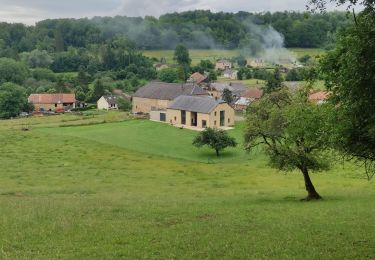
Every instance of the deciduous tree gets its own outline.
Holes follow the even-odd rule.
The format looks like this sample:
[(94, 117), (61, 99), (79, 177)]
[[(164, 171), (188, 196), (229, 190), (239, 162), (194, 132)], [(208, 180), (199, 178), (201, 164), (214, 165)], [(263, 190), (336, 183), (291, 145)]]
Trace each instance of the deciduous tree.
[(200, 132), (200, 133), (193, 141), (193, 145), (197, 147), (201, 147), (205, 145), (209, 146), (210, 148), (215, 150), (217, 156), (219, 156), (221, 151), (226, 148), (229, 147), (233, 147), (237, 146), (237, 144), (236, 140), (232, 137), (228, 135), (228, 133), (221, 129), (210, 128), (206, 128), (204, 131)]
[(273, 167), (280, 170), (289, 171), (297, 169), (301, 172), (304, 178), (306, 190), (308, 194), (305, 200), (316, 200), (321, 199), (310, 178), (310, 171), (314, 170), (317, 171), (328, 169), (330, 163), (328, 135), (329, 131), (329, 127), (327, 123), (327, 113), (329, 111), (325, 105), (315, 105), (309, 102), (307, 98), (307, 94), (293, 96), (283, 89), (282, 90), (266, 94), (259, 102), (255, 102), (248, 108), (245, 135), (245, 146), (248, 151), (252, 151), (255, 147), (260, 146), (264, 149), (269, 158), (269, 164)]

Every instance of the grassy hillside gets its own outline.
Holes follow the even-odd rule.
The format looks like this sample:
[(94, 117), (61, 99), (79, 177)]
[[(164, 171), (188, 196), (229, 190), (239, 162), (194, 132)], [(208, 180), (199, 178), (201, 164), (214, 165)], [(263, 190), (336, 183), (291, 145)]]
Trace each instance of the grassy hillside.
[[(239, 149), (228, 150), (224, 158), (207, 163), (208, 151), (200, 151), (190, 145), (191, 138), (197, 133), (147, 121), (127, 121), (127, 115), (122, 113), (77, 116), (69, 115), (46, 118), (0, 121), (0, 204), (1, 214), (0, 237), (0, 258), (11, 259), (35, 258), (40, 259), (147, 258), (167, 259), (172, 258), (183, 259), (222, 258), (226, 259), (275, 258), (319, 259), (323, 258), (346, 259), (374, 259), (375, 225), (371, 220), (375, 213), (374, 195), (375, 191), (374, 183), (366, 182), (354, 167), (339, 167), (329, 172), (311, 176), (319, 191), (326, 199), (322, 201), (311, 203), (299, 202), (305, 193), (301, 176), (297, 173), (283, 174), (267, 167), (262, 154), (246, 155)], [(241, 130), (237, 129), (230, 133), (241, 140)], [(94, 124), (89, 126), (63, 127), (72, 124)], [(102, 121), (119, 123), (93, 125)], [(23, 126), (29, 126), (31, 131), (20, 131)]]

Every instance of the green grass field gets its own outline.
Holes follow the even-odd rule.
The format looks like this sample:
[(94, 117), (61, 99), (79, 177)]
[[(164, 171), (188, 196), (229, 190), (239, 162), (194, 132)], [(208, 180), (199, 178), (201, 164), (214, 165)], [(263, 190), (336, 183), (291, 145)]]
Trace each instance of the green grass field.
[[(339, 165), (329, 172), (321, 173), (312, 176), (317, 189), (325, 199), (321, 201), (308, 203), (299, 201), (305, 194), (302, 178), (298, 173), (284, 174), (267, 167), (265, 157), (260, 151), (249, 155), (243, 152), (241, 148), (229, 149), (223, 154), (223, 158), (217, 159), (207, 149), (199, 150), (190, 144), (195, 132), (183, 130), (159, 123), (137, 120), (129, 120), (126, 113), (90, 113), (77, 116), (72, 115), (4, 121), (0, 121), (0, 212), (0, 259), (110, 259), (114, 258), (135, 259), (256, 259), (264, 258), (283, 259), (375, 259), (375, 222), (374, 183), (365, 181), (359, 169), (349, 166), (343, 168)], [(241, 125), (230, 133), (241, 143)], [(30, 131), (20, 131), (25, 126), (29, 127)]]
[[(208, 59), (214, 62), (218, 59), (223, 58), (232, 58), (240, 55), (239, 50), (231, 50), (209, 49), (205, 50), (201, 49), (193, 49), (189, 51), (193, 66), (197, 64), (202, 60)], [(148, 50), (142, 52), (147, 57), (160, 59), (161, 58), (166, 58), (167, 63), (174, 63), (173, 56), (174, 50)], [(297, 58), (299, 58), (305, 55), (309, 55), (313, 57), (324, 54), (325, 51), (321, 49), (311, 49), (295, 48), (291, 48), (290, 51), (295, 54)]]

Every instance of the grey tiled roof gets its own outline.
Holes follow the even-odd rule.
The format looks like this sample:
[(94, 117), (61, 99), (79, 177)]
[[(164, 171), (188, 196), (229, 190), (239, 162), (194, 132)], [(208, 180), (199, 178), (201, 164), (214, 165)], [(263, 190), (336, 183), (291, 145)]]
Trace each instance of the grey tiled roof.
[(215, 98), (208, 96), (187, 96), (183, 95), (178, 97), (172, 102), (168, 108), (171, 109), (180, 110), (184, 110), (194, 112), (203, 113), (207, 114), (212, 112), (216, 107), (216, 106), (220, 104), (225, 103), (225, 101), (221, 100), (216, 100)]
[(108, 104), (112, 105), (110, 104), (114, 105), (118, 104), (118, 101), (117, 96), (103, 96), (104, 98), (108, 103)]
[(153, 99), (166, 100), (172, 100), (181, 95), (204, 95), (208, 93), (200, 87), (193, 84), (185, 84), (157, 82), (150, 82), (145, 86), (139, 89), (132, 97), (137, 97)]

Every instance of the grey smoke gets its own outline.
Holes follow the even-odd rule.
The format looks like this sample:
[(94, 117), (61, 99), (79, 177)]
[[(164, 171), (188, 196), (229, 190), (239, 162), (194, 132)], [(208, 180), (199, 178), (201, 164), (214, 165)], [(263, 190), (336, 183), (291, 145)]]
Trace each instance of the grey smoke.
[(291, 52), (285, 48), (285, 40), (283, 35), (275, 30), (272, 26), (268, 25), (259, 25), (252, 22), (248, 20), (245, 24), (247, 28), (249, 36), (248, 39), (241, 44), (241, 54), (245, 56), (259, 59), (267, 63), (275, 64), (292, 63), (296, 62), (296, 56)]

